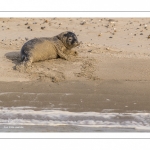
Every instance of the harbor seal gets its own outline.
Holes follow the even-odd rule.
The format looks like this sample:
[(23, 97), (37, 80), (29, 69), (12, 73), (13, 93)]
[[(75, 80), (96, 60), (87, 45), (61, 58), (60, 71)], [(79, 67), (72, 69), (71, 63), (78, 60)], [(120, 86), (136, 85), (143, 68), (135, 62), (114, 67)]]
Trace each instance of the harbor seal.
[[(34, 62), (51, 59), (59, 58), (59, 57), (64, 59), (67, 60), (69, 59), (68, 55), (71, 49), (75, 47), (80, 45), (80, 43), (78, 41), (77, 37), (73, 32), (67, 31), (66, 32), (62, 32), (62, 33), (56, 36), (52, 37), (44, 37), (32, 39), (25, 43), (22, 48), (21, 51), (21, 60), (25, 66), (29, 66)], [(77, 52), (73, 53), (76, 54), (76, 53)]]

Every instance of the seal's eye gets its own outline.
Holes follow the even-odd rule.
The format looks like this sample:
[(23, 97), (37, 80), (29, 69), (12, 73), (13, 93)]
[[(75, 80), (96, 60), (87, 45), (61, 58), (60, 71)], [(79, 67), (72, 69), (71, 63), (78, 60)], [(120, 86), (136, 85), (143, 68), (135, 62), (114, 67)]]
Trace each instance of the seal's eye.
[(71, 37), (67, 40), (72, 41), (72, 38)]

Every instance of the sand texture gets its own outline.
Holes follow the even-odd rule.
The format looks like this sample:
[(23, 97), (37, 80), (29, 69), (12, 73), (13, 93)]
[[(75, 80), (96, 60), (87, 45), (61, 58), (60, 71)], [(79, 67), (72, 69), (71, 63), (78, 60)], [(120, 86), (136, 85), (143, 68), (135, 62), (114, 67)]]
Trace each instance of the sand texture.
[[(49, 81), (55, 82), (77, 80), (77, 81), (94, 80), (108, 80), (131, 81), (150, 81), (149, 71), (150, 73), (150, 53), (149, 42), (150, 18), (121, 18), (123, 19), (117, 18), (0, 18), (0, 28), (1, 32), (0, 41), (0, 60), (1, 64), (0, 69), (0, 81)], [(15, 70), (16, 64), (20, 63), (20, 52), (21, 48), (25, 42), (33, 38), (44, 37), (52, 37), (64, 31), (70, 31), (74, 32), (77, 36), (79, 41), (82, 41), (82, 44), (78, 47), (74, 48), (73, 50), (78, 52), (78, 56), (71, 56), (71, 60), (67, 61), (61, 58), (37, 62), (33, 63), (31, 68), (26, 71), (27, 72)]]

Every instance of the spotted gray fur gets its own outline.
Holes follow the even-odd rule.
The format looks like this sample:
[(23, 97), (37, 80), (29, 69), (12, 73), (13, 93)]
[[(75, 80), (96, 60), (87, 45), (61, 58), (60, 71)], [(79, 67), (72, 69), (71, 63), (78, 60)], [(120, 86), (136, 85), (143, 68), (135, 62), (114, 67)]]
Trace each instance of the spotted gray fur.
[(21, 50), (21, 61), (27, 66), (29, 66), (34, 62), (45, 60), (58, 58), (58, 57), (62, 58), (66, 60), (68, 60), (67, 50), (68, 51), (69, 51), (73, 48), (79, 45), (80, 45), (75, 34), (69, 31), (67, 31), (53, 37), (44, 37), (32, 39), (25, 43), (23, 46)]

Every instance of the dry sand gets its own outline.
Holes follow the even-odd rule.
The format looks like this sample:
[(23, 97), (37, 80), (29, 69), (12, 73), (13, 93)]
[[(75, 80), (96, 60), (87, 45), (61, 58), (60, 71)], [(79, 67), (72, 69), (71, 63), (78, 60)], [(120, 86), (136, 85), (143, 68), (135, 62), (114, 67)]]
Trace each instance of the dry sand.
[[(89, 92), (88, 90), (91, 89), (92, 94), (102, 94), (105, 100), (110, 99), (118, 100), (120, 105), (115, 106), (115, 102), (101, 105), (93, 105), (96, 101), (96, 95), (93, 98), (93, 102), (83, 106), (85, 108), (79, 109), (82, 107), (70, 107), (70, 110), (75, 111), (97, 111), (105, 109), (134, 110), (145, 111), (143, 110), (149, 111), (148, 103), (150, 83), (150, 40), (149, 36), (150, 32), (150, 18), (0, 18), (0, 25), (1, 34), (0, 39), (0, 64), (1, 62), (0, 71), (0, 88), (1, 92), (17, 92), (21, 90), (24, 92), (28, 91), (29, 92), (33, 91), (40, 92), (51, 92), (52, 88), (56, 92), (66, 86), (65, 91), (66, 92), (72, 89), (71, 93), (76, 91), (70, 83), (74, 81), (79, 84), (75, 87), (78, 89), (77, 93), (85, 94)], [(83, 42), (81, 46), (74, 49), (78, 52), (78, 56), (72, 58), (72, 60), (68, 61), (61, 59), (55, 59), (33, 63), (32, 70), (25, 73), (15, 70), (14, 67), (18, 63), (20, 50), (23, 44), (27, 41), (35, 37), (51, 37), (68, 30), (75, 32), (79, 40)], [(133, 102), (127, 105), (127, 101)], [(99, 89), (96, 85), (99, 85)], [(88, 98), (86, 98), (88, 102)]]
[[(142, 19), (134, 18), (135, 19), (127, 18), (120, 19), (116, 18), (111, 19), (107, 18), (106, 19), (102, 18), (40, 18), (42, 19), (36, 18), (1, 18), (0, 21), (1, 34), (0, 39), (0, 58), (1, 63), (0, 74), (0, 81), (30, 81), (34, 80), (47, 81), (51, 81), (86, 80), (110, 80), (145, 81), (149, 81), (150, 77), (149, 74), (150, 70), (149, 66), (150, 62), (150, 52), (149, 43), (150, 39), (148, 37), (150, 33), (149, 32), (150, 19), (146, 18)], [(75, 48), (78, 52), (79, 55), (71, 61), (66, 61), (62, 59), (57, 59), (34, 63), (31, 71), (27, 73), (21, 73), (17, 71), (13, 68), (18, 62), (20, 49), (25, 42), (35, 37), (51, 37), (60, 33), (67, 30), (74, 31), (78, 37), (79, 41), (82, 41), (83, 43), (79, 48)]]

